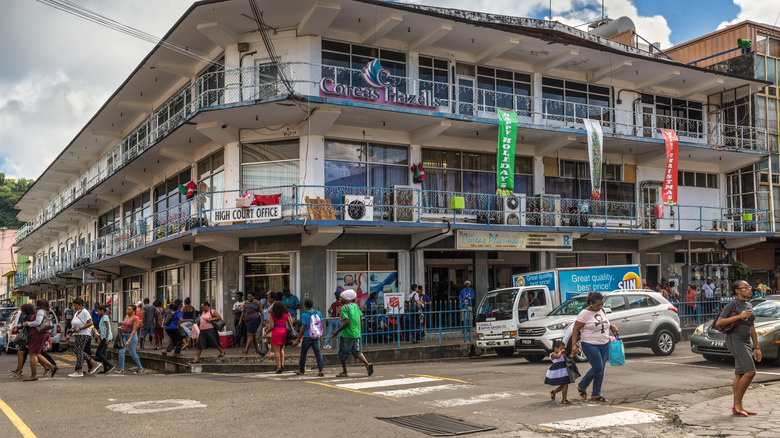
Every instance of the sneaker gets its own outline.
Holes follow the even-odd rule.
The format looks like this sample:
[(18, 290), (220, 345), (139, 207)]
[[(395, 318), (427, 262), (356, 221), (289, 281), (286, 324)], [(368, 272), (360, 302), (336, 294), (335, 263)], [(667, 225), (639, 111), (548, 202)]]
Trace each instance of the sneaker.
[(93, 375), (97, 373), (100, 369), (102, 367), (102, 363), (99, 363), (95, 366), (94, 366), (92, 370), (90, 370), (89, 374)]
[(331, 345), (326, 345), (322, 348), (325, 349), (330, 349), (332, 348)]
[(116, 368), (116, 366), (111, 366), (111, 368), (105, 371), (103, 371), (107, 374), (113, 372)]
[(83, 377), (83, 372), (81, 373), (74, 372), (74, 373), (69, 374), (68, 377)]
[(144, 370), (142, 369), (138, 369), (133, 373), (136, 374), (143, 374), (144, 372)]

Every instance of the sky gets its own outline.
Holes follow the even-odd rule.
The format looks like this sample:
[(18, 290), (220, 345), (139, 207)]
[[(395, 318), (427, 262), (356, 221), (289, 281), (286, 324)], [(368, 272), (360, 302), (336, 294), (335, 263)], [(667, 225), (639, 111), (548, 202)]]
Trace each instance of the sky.
[[(81, 129), (152, 48), (152, 44), (86, 21), (32, 0), (4, 2), (0, 23), (0, 37), (5, 43), (0, 46), (0, 53), (6, 61), (0, 64), (0, 171), (12, 178), (37, 178)], [(634, 22), (639, 35), (666, 48), (747, 19), (774, 25), (780, 11), (778, 0), (603, 0), (607, 17), (629, 16)], [(602, 15), (601, 0), (472, 0), (397, 0), (405, 2), (545, 19), (549, 19), (552, 3), (552, 19), (573, 26), (599, 19)], [(84, 7), (122, 23), (159, 37), (165, 34), (191, 4), (192, 0), (134, 0), (130, 1), (70, 0)]]

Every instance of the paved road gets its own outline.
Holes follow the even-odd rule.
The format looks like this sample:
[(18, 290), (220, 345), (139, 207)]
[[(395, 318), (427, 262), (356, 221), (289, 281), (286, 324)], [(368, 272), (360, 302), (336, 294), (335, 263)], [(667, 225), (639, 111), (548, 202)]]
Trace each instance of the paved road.
[[(712, 364), (691, 353), (685, 342), (669, 357), (656, 357), (646, 348), (632, 348), (628, 350), (626, 366), (609, 368), (603, 394), (612, 401), (606, 405), (580, 402), (572, 386), (572, 405), (566, 407), (549, 399), (549, 388), (542, 383), (549, 362), (531, 363), (519, 358), (483, 357), (459, 360), (378, 366), (370, 379), (361, 365), (350, 366), (351, 378), (335, 379), (336, 369), (327, 369), (325, 378), (318, 378), (310, 370), (303, 378), (292, 374), (192, 375), (120, 375), (68, 378), (66, 372), (29, 384), (0, 377), (0, 407), (6, 415), (0, 415), (0, 437), (114, 436), (118, 437), (187, 436), (311, 436), (375, 436), (420, 437), (425, 435), (375, 419), (381, 417), (434, 413), (496, 428), (474, 436), (602, 436), (608, 427), (613, 438), (624, 436), (685, 436), (689, 433), (673, 424), (672, 419), (681, 409), (716, 395), (728, 395), (732, 369), (729, 363)], [(780, 368), (760, 365), (757, 384), (780, 380)], [(15, 358), (0, 355), (0, 370), (10, 369)], [(67, 352), (56, 355), (62, 364), (73, 364), (75, 358)], [(18, 431), (26, 427), (31, 431), (25, 436)], [(589, 368), (586, 364), (580, 366), (582, 373)], [(75, 432), (74, 426), (90, 433)]]

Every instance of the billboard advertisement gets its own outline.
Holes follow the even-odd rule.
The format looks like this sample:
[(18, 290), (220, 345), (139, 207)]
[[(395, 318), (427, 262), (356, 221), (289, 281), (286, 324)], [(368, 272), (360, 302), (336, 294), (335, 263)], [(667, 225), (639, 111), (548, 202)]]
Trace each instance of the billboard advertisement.
[(641, 275), (638, 265), (627, 265), (625, 266), (607, 266), (573, 269), (563, 269), (559, 270), (559, 278), (558, 285), (561, 292), (561, 299), (566, 300), (583, 293), (592, 291), (601, 292), (605, 292), (620, 289), (641, 289)]
[(513, 283), (514, 287), (535, 286), (546, 286), (553, 297), (558, 295), (557, 291), (555, 274), (555, 270), (548, 270), (546, 271), (542, 271), (517, 275), (513, 276)]

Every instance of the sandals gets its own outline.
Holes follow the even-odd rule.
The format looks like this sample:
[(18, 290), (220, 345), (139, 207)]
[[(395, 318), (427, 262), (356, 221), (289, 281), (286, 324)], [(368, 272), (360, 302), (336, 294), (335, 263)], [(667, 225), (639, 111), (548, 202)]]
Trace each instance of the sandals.
[(572, 403), (567, 399), (563, 399), (561, 402), (561, 404), (565, 405), (569, 405)]
[(335, 376), (338, 378), (344, 378), (349, 377), (348, 374), (344, 373), (340, 373)]
[(299, 370), (294, 370), (294, 373), (297, 375), (304, 375), (304, 373)]
[(579, 387), (580, 386), (577, 386), (577, 390), (581, 398), (586, 399), (587, 399), (587, 392)]
[(610, 401), (600, 395), (599, 396), (593, 397), (592, 396), (591, 401), (595, 401), (607, 403)]
[(216, 357), (220, 358), (218, 357), (224, 357), (225, 355), (225, 353), (221, 353), (223, 354), (220, 354)]
[(556, 396), (556, 392), (555, 390), (551, 390), (550, 393), (551, 396), (551, 400), (555, 400)]

